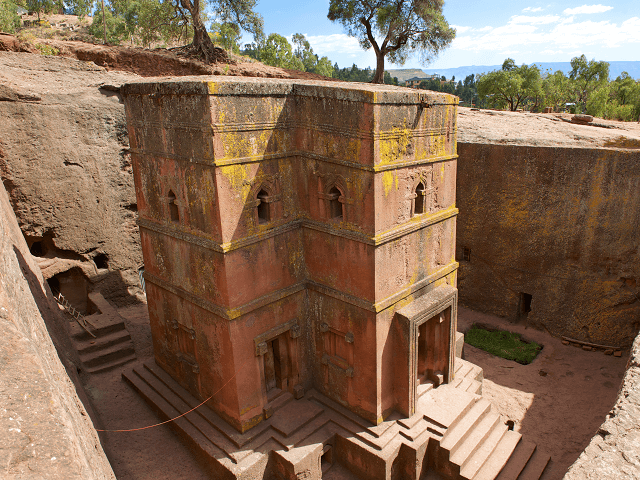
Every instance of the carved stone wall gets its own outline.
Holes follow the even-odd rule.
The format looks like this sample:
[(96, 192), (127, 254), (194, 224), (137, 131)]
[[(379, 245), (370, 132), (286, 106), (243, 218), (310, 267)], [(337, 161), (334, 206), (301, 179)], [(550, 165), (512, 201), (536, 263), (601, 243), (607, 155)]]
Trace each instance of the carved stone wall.
[(453, 96), (386, 86), (220, 77), (205, 79), (128, 84), (123, 87), (135, 178), (147, 290), (156, 362), (201, 399), (215, 394), (209, 405), (241, 432), (267, 418), (274, 388), (295, 393), (313, 387), (376, 424), (396, 409), (406, 410), (407, 399), (398, 400), (395, 348), (408, 348), (401, 330), (393, 329), (395, 311), (443, 284), (456, 285), (455, 238), (456, 100)]
[(629, 346), (640, 329), (640, 198), (640, 151), (628, 149), (536, 147), (509, 145), (460, 143), (457, 204), (460, 211), (457, 242), (457, 257), (460, 261), (459, 280), (460, 302), (467, 307), (515, 320), (526, 321), (554, 334), (607, 345)]

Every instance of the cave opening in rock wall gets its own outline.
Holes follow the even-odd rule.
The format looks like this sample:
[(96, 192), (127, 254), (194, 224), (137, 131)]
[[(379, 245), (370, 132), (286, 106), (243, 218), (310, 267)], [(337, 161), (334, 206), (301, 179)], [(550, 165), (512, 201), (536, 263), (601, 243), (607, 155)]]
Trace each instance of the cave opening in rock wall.
[(47, 280), (49, 286), (55, 295), (61, 293), (76, 310), (83, 314), (89, 314), (88, 290), (89, 291), (87, 279), (79, 268), (72, 269), (55, 275)]
[(526, 316), (531, 310), (532, 295), (527, 293), (521, 292), (520, 293), (520, 307), (519, 312), (521, 316)]
[(102, 253), (100, 254), (99, 254), (93, 259), (95, 264), (98, 269), (108, 269), (108, 264), (109, 258), (107, 254)]
[(38, 257), (43, 257), (46, 253), (46, 249), (41, 241), (35, 241), (30, 247), (30, 252), (33, 256)]

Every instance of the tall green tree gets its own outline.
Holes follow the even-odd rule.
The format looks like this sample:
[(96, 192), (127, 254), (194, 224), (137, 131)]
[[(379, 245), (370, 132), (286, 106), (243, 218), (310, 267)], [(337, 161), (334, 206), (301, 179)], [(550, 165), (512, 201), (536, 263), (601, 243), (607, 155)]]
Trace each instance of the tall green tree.
[(349, 35), (357, 38), (364, 49), (373, 48), (376, 55), (376, 70), (371, 83), (383, 83), (385, 57), (397, 64), (403, 64), (412, 53), (417, 52), (422, 62), (426, 65), (451, 43), (455, 36), (455, 29), (449, 26), (442, 12), (444, 0), (330, 0), (328, 19), (342, 24)]
[(39, 22), (41, 19), (41, 13), (45, 14), (64, 9), (64, 5), (62, 0), (25, 0), (25, 5), (27, 9), (31, 12), (37, 12)]
[(20, 19), (17, 13), (17, 5), (9, 0), (0, 0), (0, 32), (14, 33), (16, 29), (20, 26)]
[(294, 56), (300, 60), (304, 67), (304, 71), (312, 71), (317, 63), (317, 57), (314, 53), (312, 48), (309, 42), (304, 35), (300, 33), (297, 33), (292, 36), (293, 52)]
[(333, 72), (333, 66), (327, 56), (320, 58), (315, 54), (309, 42), (304, 35), (300, 33), (296, 33), (292, 37), (293, 54), (302, 64), (305, 71), (331, 77)]
[[(262, 39), (264, 35), (263, 30), (263, 19), (254, 9), (258, 0), (210, 0), (209, 4), (217, 21), (221, 23), (230, 23), (236, 25), (241, 29), (253, 34), (255, 39)], [(175, 0), (178, 7), (188, 15), (193, 29), (193, 37), (190, 48), (193, 53), (201, 57), (207, 62), (214, 62), (217, 56), (216, 50), (210, 37), (207, 32), (203, 17), (201, 0)]]
[(284, 68), (300, 70), (304, 70), (304, 66), (301, 60), (294, 55), (291, 45), (286, 38), (276, 33), (272, 33), (268, 37), (264, 44), (260, 46), (258, 57), (260, 61), (268, 65)]
[(230, 51), (237, 53), (241, 52), (239, 42), (242, 36), (239, 26), (232, 23), (228, 23), (212, 22), (210, 33), (215, 43)]
[(574, 91), (578, 105), (581, 107), (581, 111), (586, 111), (586, 107), (590, 94), (595, 90), (602, 87), (608, 82), (609, 70), (609, 63), (602, 61), (597, 62), (593, 59), (588, 61), (584, 54), (579, 57), (574, 57), (570, 62), (572, 69), (568, 77), (573, 81)]
[(530, 66), (524, 65), (517, 67), (512, 59), (506, 59), (501, 69), (478, 76), (477, 85), (478, 96), (486, 97), (489, 104), (495, 107), (502, 108), (506, 106), (512, 111), (516, 110), (527, 101), (533, 102), (533, 107), (537, 107), (542, 91), (542, 85), (539, 67), (535, 65)]
[(544, 105), (552, 107), (554, 111), (557, 111), (571, 99), (571, 91), (569, 78), (560, 70), (557, 71), (553, 73), (548, 72), (542, 80), (542, 88), (544, 101)]
[(334, 67), (331, 62), (331, 60), (326, 56), (322, 56), (324, 57), (319, 58), (314, 68), (313, 72), (327, 77), (332, 77), (334, 72)]

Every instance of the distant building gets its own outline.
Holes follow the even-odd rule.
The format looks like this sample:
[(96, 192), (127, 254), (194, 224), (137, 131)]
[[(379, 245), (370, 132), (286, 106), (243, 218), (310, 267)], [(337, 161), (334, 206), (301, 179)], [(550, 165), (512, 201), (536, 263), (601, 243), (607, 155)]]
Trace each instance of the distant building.
[(413, 77), (405, 81), (405, 86), (411, 88), (418, 88), (421, 82), (434, 79), (438, 79), (440, 77), (436, 74), (432, 74), (434, 75), (427, 75), (423, 77)]

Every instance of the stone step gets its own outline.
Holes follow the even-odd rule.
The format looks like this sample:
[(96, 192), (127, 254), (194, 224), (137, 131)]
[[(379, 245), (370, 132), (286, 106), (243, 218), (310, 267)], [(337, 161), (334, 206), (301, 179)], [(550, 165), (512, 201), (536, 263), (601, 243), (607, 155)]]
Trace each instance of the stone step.
[[(143, 369), (136, 370), (130, 369), (123, 373), (123, 379), (132, 386), (163, 420), (175, 419), (168, 424), (175, 429), (179, 436), (189, 444), (193, 452), (200, 456), (215, 470), (220, 470), (220, 478), (225, 478), (231, 473), (239, 473), (236, 465), (236, 461), (209, 439), (187, 419), (187, 415), (177, 418), (185, 411), (179, 411), (143, 379), (138, 375)], [(248, 456), (252, 456), (253, 452), (249, 452)]]
[[(234, 455), (237, 449), (235, 445), (228, 439), (204, 417), (200, 413), (200, 409), (209, 408), (203, 405), (199, 409), (184, 416), (185, 419), (214, 445), (225, 453), (233, 463), (236, 463), (247, 455), (238, 457)], [(136, 377), (132, 380), (138, 379), (144, 382), (172, 408), (176, 411), (183, 413), (188, 411), (197, 406), (200, 402), (191, 405), (171, 390), (171, 389), (148, 370), (143, 368), (134, 368), (133, 373)], [(125, 372), (123, 375), (128, 382), (132, 383), (129, 372)], [(164, 413), (168, 415), (170, 412), (166, 409)]]
[(123, 329), (102, 335), (94, 339), (92, 338), (76, 342), (76, 348), (79, 354), (82, 355), (97, 351), (132, 339), (126, 329)]
[[(461, 466), (460, 475), (463, 479), (468, 480), (472, 479), (490, 458), (502, 440), (508, 430), (508, 428), (503, 424), (498, 415), (498, 422), (471, 455), (470, 454)], [(503, 465), (507, 460), (509, 455), (505, 455)]]
[(496, 480), (516, 480), (524, 469), (536, 448), (536, 443), (522, 439), (517, 445), (513, 453), (500, 473), (496, 478)]
[(456, 358), (455, 368), (455, 372), (454, 379), (465, 378), (481, 382), (483, 381), (483, 371), (481, 367), (465, 360), (460, 359)]
[(138, 360), (135, 354), (130, 354), (123, 357), (113, 360), (108, 361), (104, 363), (94, 367), (84, 368), (88, 373), (95, 374), (104, 372), (109, 371), (116, 368), (124, 365), (132, 361)]
[(456, 425), (481, 397), (455, 388), (450, 383), (435, 389), (418, 399), (418, 405), (417, 410), (424, 413), (424, 418), (444, 429), (451, 429)]
[[(269, 428), (269, 422), (261, 422), (256, 426), (244, 433), (240, 433), (233, 427), (223, 420), (210, 408), (204, 406), (196, 410), (203, 417), (239, 449), (254, 440)], [(197, 399), (189, 392), (180, 385), (166, 372), (152, 361), (144, 364), (141, 368), (135, 370), (139, 371), (143, 368), (157, 378), (158, 382), (160, 382), (174, 394), (192, 408), (198, 405), (202, 401)]]
[(426, 382), (424, 383), (420, 383), (417, 387), (417, 398), (418, 398), (425, 394), (434, 388), (434, 384), (431, 382)]
[[(102, 319), (94, 317), (87, 317), (91, 325), (87, 325), (87, 329), (97, 337), (98, 337), (127, 328), (122, 320), (113, 321), (113, 317), (107, 317)], [(95, 340), (95, 338), (93, 337), (75, 321), (70, 322), (70, 334), (76, 341)]]
[(451, 427), (446, 432), (440, 444), (440, 450), (445, 456), (447, 461), (451, 458), (475, 428), (491, 410), (491, 403), (485, 399), (480, 398), (464, 416)]
[(538, 448), (537, 447), (533, 454), (520, 474), (517, 480), (539, 480), (543, 474), (550, 461), (550, 456)]
[(457, 379), (451, 384), (456, 388), (474, 394), (481, 395), (482, 389), (482, 383), (472, 379), (464, 377), (464, 378)]
[(284, 391), (270, 402), (267, 406), (271, 408), (274, 412), (283, 407), (294, 399), (293, 395), (289, 391)]
[[(521, 439), (521, 433), (507, 430), (504, 434), (495, 448), (481, 466), (477, 473), (473, 473), (474, 465), (470, 462), (468, 467), (465, 467), (461, 473), (463, 478), (473, 478), (473, 480), (494, 480), (504, 467), (513, 453)], [(481, 455), (480, 449), (476, 455)]]
[(80, 355), (80, 359), (88, 372), (90, 368), (99, 367), (112, 361), (119, 360), (131, 355), (135, 356), (135, 352), (133, 342), (130, 340), (107, 347), (100, 350)]
[(460, 446), (450, 458), (451, 462), (459, 467), (458, 472), (467, 463), (477, 450), (481, 448), (490, 435), (495, 431), (499, 431), (501, 426), (505, 426), (501, 423), (499, 415), (494, 412), (488, 412), (485, 416), (469, 434)]
[(456, 379), (465, 377), (467, 374), (471, 373), (472, 369), (472, 364), (459, 358), (455, 358), (455, 377)]

